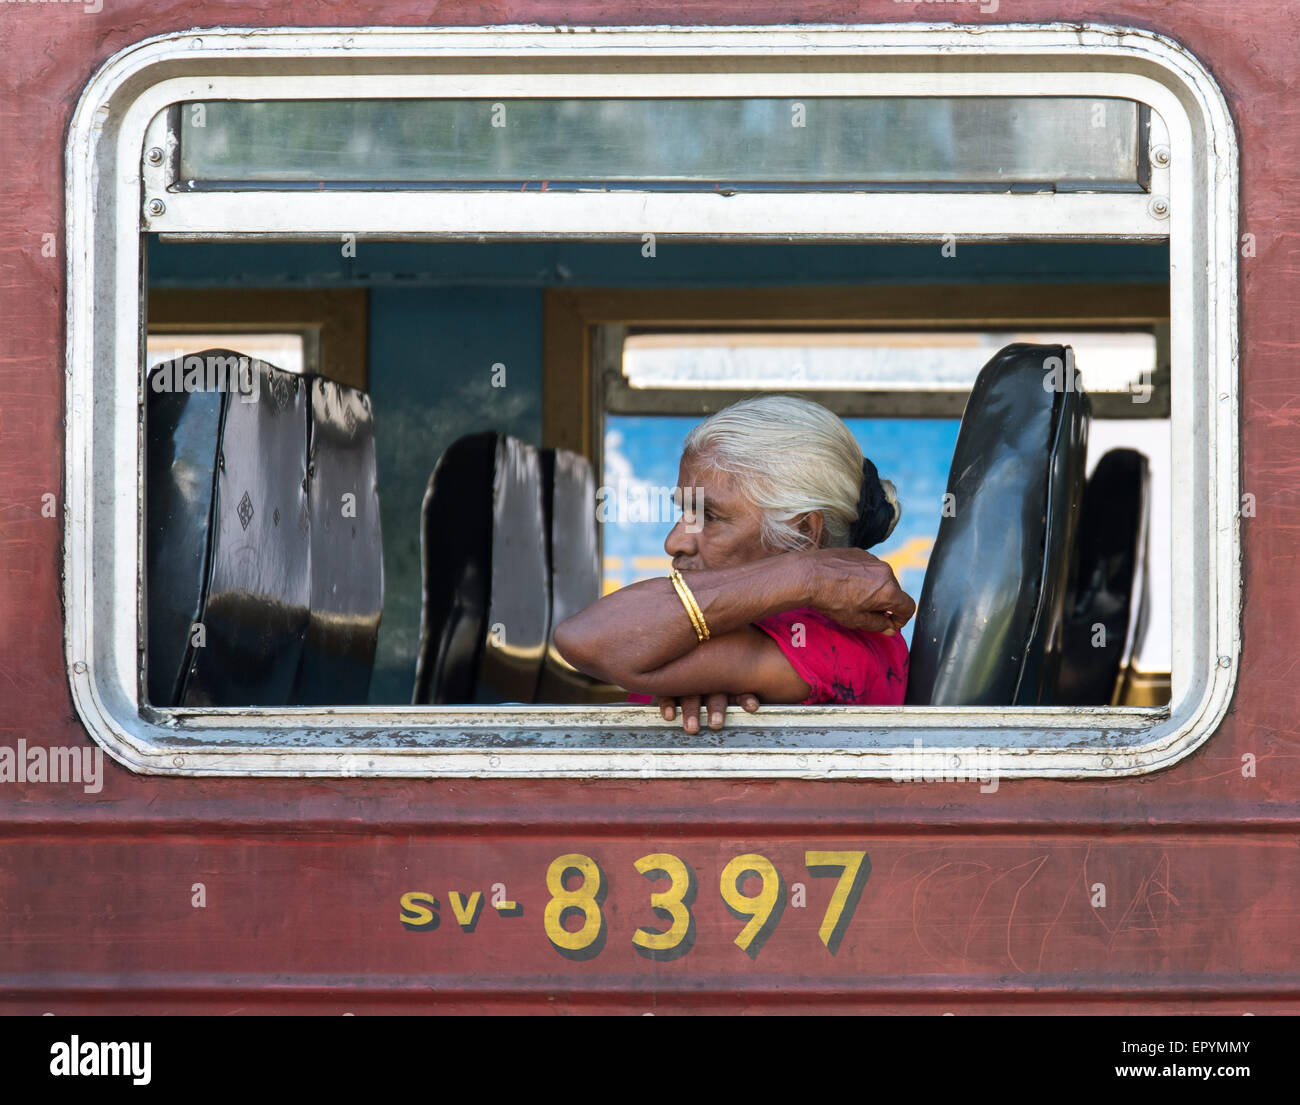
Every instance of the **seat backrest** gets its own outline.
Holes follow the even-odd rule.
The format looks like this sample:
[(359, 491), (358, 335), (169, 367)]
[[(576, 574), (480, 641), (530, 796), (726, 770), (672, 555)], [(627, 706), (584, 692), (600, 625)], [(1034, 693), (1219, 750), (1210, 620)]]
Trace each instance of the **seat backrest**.
[(1062, 625), (1075, 543), (1076, 519), (1083, 488), (1089, 406), (1066, 346), (1015, 344), (1000, 350), (980, 372), (965, 409), (950, 472), (941, 521), (919, 601), (911, 650), (907, 702), (916, 705), (1031, 705), (1051, 702), (1059, 672)]
[[(148, 378), (146, 511), (147, 693), (154, 706), (238, 707), (364, 702), (368, 687), (383, 591), (373, 440), (367, 402), (361, 393), (309, 376), (299, 376), (229, 350), (207, 350), (155, 367)], [(340, 486), (358, 481), (357, 533), (350, 550), (333, 522), (331, 505)], [(333, 422), (345, 408), (356, 417), (348, 449), (335, 448)], [(344, 472), (340, 466), (346, 454), (370, 477)], [(334, 401), (316, 411), (310, 394), (314, 388)], [(325, 527), (315, 535), (315, 519)]]
[(205, 391), (186, 395), (183, 389), (160, 392), (152, 388), (162, 370), (172, 371), (172, 361), (151, 373), (147, 386), (146, 491), (147, 699), (156, 706), (171, 706), (180, 704), (193, 659), (191, 640), (195, 624), (201, 624), (207, 587), (208, 560), (216, 485), (216, 443), (220, 436), (224, 401), (221, 393)]
[(251, 361), (252, 387), (245, 391), (230, 387), (225, 365), (239, 363), (241, 355), (228, 350), (207, 350), (155, 367), (149, 378), (147, 519), (149, 631), (148, 662), (150, 698), (155, 705), (220, 706), (281, 705), (290, 703), (309, 618), (310, 527), (306, 483), (308, 393), (301, 378), (260, 361)]
[(1099, 460), (1085, 487), (1077, 537), (1075, 586), (1069, 600), (1064, 628), (1062, 672), (1053, 705), (1111, 705), (1122, 669), (1133, 652), (1137, 633), (1144, 623), (1146, 593), (1143, 581), (1149, 512), (1149, 465), (1146, 457), (1135, 449), (1111, 449)]
[(423, 504), (421, 521), (423, 592), (420, 645), (413, 699), (414, 704), (532, 702), (547, 641), (550, 605), (540, 463), (535, 447), (494, 431), (465, 436), (447, 448), (431, 475)]
[(384, 584), (374, 430), (369, 397), (360, 391), (319, 376), (310, 377), (310, 414), (307, 470), (309, 491), (310, 541), (310, 614), (293, 701), (299, 705), (359, 705), (367, 702), (383, 604)]
[(559, 653), (552, 640), (554, 628), (565, 619), (597, 601), (602, 593), (596, 521), (596, 492), (594, 472), (586, 458), (564, 449), (543, 449), (540, 456), (551, 593), (551, 613), (546, 652), (534, 701), (552, 703), (576, 703), (586, 701), (594, 681), (573, 668)]

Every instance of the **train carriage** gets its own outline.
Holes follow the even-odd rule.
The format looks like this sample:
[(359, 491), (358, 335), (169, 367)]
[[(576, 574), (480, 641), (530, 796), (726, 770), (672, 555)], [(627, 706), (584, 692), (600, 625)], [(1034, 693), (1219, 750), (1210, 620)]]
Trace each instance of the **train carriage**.
[[(760, 4), (740, 27), (725, 4), (669, 8), (517, 3), (493, 10), (368, 4), (270, 12), (249, 4), (2, 6), (5, 301), (0, 367), (0, 673), (7, 728), (0, 752), (2, 1008), (17, 1013), (1293, 1012), (1296, 993), (1297, 776), (1291, 712), (1290, 397), (1294, 23), (1288, 5), (987, 3)], [(760, 705), (692, 733), (568, 661), (555, 628), (594, 601), (671, 568), (662, 541), (682, 510), (676, 463), (689, 428), (740, 398), (793, 392), (835, 412), (898, 490), (904, 513), (879, 553), (919, 606), (905, 630), (911, 664), (902, 705)]]

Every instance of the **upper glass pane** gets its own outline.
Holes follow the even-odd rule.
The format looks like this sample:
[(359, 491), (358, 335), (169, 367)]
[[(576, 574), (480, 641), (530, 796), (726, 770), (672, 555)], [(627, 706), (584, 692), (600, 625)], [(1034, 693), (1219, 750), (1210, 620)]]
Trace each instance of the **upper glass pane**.
[(305, 373), (305, 345), (302, 333), (228, 330), (224, 331), (192, 331), (150, 331), (147, 336), (146, 353), (147, 368), (190, 354), (212, 349), (230, 349), (274, 365), (282, 370), (300, 374)]
[(366, 183), (438, 187), (659, 188), (681, 189), (922, 186), (995, 188), (1016, 185), (1137, 190), (1141, 176), (1141, 111), (1133, 100), (1047, 97), (810, 97), (802, 99), (679, 98), (456, 100), (218, 101), (180, 105), (180, 188), (352, 185)]
[(1017, 342), (1071, 345), (1084, 387), (1093, 393), (1130, 392), (1151, 387), (1156, 364), (1156, 340), (1150, 331), (911, 331), (801, 332), (667, 332), (630, 335), (624, 344), (623, 371), (629, 387), (639, 389), (839, 390), (969, 392), (984, 364), (1004, 346)]

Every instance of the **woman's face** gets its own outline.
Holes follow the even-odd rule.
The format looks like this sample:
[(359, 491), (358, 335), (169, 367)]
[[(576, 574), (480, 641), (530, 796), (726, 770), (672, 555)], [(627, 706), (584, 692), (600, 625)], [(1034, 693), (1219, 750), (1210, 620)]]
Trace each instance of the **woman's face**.
[(666, 539), (664, 547), (678, 570), (717, 569), (731, 567), (771, 556), (773, 552), (764, 545), (761, 536), (761, 511), (740, 493), (731, 477), (710, 467), (700, 465), (694, 456), (684, 455), (680, 464), (678, 487), (686, 509)]

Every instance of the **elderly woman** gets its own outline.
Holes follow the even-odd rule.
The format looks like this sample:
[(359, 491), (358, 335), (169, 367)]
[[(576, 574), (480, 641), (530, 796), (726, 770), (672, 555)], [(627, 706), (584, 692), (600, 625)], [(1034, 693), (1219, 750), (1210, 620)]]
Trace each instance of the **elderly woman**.
[(643, 581), (617, 590), (557, 626), (554, 640), (560, 652), (575, 668), (635, 693), (640, 701), (658, 699), (664, 720), (673, 720), (680, 699), (686, 731), (697, 732), (701, 697), (706, 700), (710, 728), (721, 728), (729, 700), (752, 712), (759, 703), (898, 705), (903, 702), (907, 673), (907, 647), (897, 632), (915, 612), (915, 602), (901, 590), (889, 565), (864, 550), (886, 539), (901, 514), (893, 485), (881, 479), (842, 420), (818, 404), (792, 397), (769, 396), (737, 402), (693, 429), (686, 440), (679, 470), (678, 497), (684, 512), (664, 543), (672, 562), (669, 577)]

